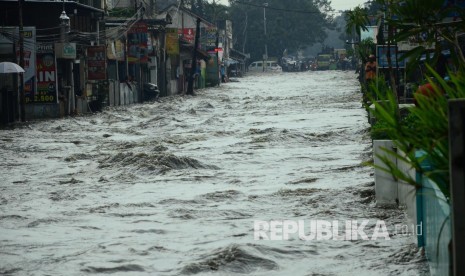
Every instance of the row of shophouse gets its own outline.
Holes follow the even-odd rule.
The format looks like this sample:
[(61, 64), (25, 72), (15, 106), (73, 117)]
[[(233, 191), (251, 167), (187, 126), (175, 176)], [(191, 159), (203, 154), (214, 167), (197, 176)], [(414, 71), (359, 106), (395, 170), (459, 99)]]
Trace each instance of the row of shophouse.
[[(22, 89), (24, 89), (25, 109), (26, 120), (63, 116), (79, 113), (95, 112), (105, 106), (125, 105), (150, 99), (155, 95), (143, 87), (148, 83), (156, 84), (160, 97), (186, 93), (189, 78), (194, 79), (194, 88), (198, 89), (221, 84), (221, 67), (238, 69), (244, 72), (247, 55), (233, 49), (232, 23), (228, 21), (211, 23), (186, 9), (173, 4), (160, 11), (155, 11), (154, 6), (127, 2), (135, 12), (131, 17), (110, 17), (108, 2), (97, 0), (84, 0), (78, 1), (0, 0), (0, 62), (8, 61), (20, 64), (20, 53), (23, 53), (25, 71), (23, 75), (24, 82), (21, 86), (19, 74), (0, 74), (0, 114), (2, 124), (13, 122), (20, 118)], [(195, 50), (196, 66), (192, 66), (197, 31), (198, 46)], [(22, 43), (20, 39), (20, 28), (25, 36)], [(197, 19), (201, 22), (197, 28)], [(192, 67), (197, 67), (194, 73)]]

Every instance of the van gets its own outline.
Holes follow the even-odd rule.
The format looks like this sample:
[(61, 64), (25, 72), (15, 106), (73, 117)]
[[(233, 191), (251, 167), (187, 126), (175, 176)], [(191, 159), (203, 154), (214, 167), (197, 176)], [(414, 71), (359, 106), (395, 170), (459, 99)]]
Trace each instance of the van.
[[(257, 62), (253, 62), (249, 65), (248, 70), (251, 72), (262, 72), (263, 70), (263, 66), (264, 62), (262, 61), (255, 61)], [(267, 61), (265, 62), (266, 66), (266, 71), (280, 71), (283, 69), (278, 64), (276, 61)]]

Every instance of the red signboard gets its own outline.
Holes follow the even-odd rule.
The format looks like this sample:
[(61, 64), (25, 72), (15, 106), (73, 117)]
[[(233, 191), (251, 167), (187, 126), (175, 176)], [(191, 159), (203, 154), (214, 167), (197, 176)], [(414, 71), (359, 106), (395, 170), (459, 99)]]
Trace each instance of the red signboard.
[(195, 29), (193, 28), (185, 28), (183, 29), (178, 29), (178, 34), (183, 36), (184, 40), (186, 40), (188, 42), (193, 44), (195, 41)]
[(137, 22), (139, 23), (134, 24), (128, 32), (127, 36), (128, 46), (128, 62), (131, 63), (148, 63), (148, 29), (147, 24), (142, 22)]
[(101, 46), (91, 46), (87, 48), (87, 74), (88, 80), (106, 80), (106, 49), (103, 45)]

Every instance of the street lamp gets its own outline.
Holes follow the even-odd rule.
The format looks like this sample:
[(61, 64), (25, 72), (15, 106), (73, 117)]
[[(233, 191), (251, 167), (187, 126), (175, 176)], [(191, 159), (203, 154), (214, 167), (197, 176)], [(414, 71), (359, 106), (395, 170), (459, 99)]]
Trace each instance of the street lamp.
[(268, 5), (268, 3), (264, 3), (263, 6), (264, 22), (264, 26), (265, 44), (265, 52), (263, 56), (263, 71), (267, 70), (266, 69), (266, 62), (268, 58), (267, 41), (266, 21), (266, 8)]
[(67, 15), (64, 9), (63, 10), (59, 18), (60, 20), (60, 30), (61, 30), (60, 34), (60, 38), (61, 42), (65, 42), (65, 34), (70, 32), (70, 19)]
[[(65, 48), (69, 48), (68, 47), (64, 45), (67, 41), (67, 35), (70, 31), (70, 19), (67, 15), (65, 11), (65, 3), (63, 0), (63, 10), (59, 18), (60, 22), (60, 42), (63, 43), (61, 51), (66, 52)], [(64, 87), (62, 88), (67, 88), (68, 100), (68, 109), (67, 113), (70, 114), (73, 109), (74, 111), (75, 101), (73, 86), (73, 63), (71, 62), (64, 62), (63, 64), (63, 68), (64, 68), (69, 65), (69, 77), (68, 79), (71, 86)]]

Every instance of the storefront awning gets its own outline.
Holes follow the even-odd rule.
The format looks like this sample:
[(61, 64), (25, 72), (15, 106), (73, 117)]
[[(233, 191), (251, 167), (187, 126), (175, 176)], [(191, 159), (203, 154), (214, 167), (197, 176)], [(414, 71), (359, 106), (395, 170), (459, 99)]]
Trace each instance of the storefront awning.
[(224, 59), (223, 61), (226, 66), (229, 66), (233, 64), (237, 64), (240, 63), (240, 62), (234, 59), (228, 58), (230, 59)]
[[(180, 46), (181, 50), (192, 52), (194, 48), (194, 46), (193, 44), (183, 43), (181, 40)], [(201, 59), (208, 60), (210, 57), (207, 52), (204, 51), (200, 49), (197, 49), (197, 58)]]
[(250, 55), (248, 54), (246, 54), (234, 49), (230, 49), (230, 57), (235, 60), (241, 62), (245, 62), (246, 59), (250, 58)]

